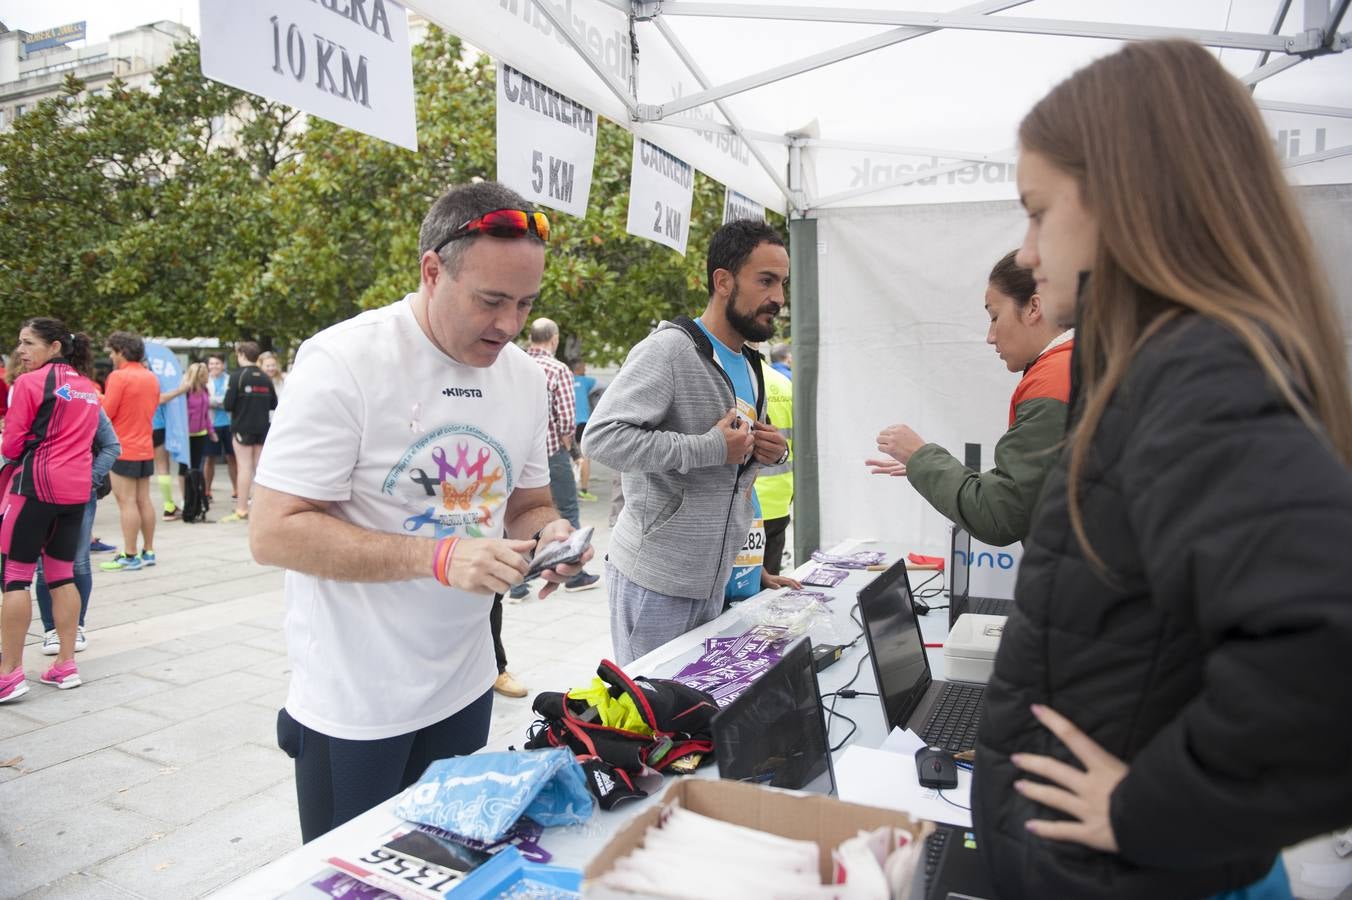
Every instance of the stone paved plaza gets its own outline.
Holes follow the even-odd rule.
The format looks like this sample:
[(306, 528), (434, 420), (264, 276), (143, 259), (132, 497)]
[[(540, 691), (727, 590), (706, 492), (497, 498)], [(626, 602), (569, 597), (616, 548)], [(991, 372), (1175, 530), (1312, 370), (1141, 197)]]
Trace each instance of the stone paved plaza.
[[(301, 845), (290, 760), (275, 745), (275, 719), (290, 675), (281, 631), (283, 572), (252, 562), (244, 525), (160, 523), (155, 536), (159, 565), (136, 572), (102, 572), (97, 566), (113, 554), (94, 554), (94, 587), (86, 624), (89, 646), (76, 656), (84, 686), (64, 692), (36, 681), (50, 659), (37, 652), (43, 632), (35, 611), (24, 662), (31, 683), (28, 695), (0, 708), (0, 898), (187, 898), (207, 893)], [(503, 638), (513, 672), (534, 692), (587, 684), (599, 660), (611, 654), (604, 581), (596, 589), (506, 605)], [(489, 747), (519, 746), (531, 719), (530, 700), (495, 697)], [(583, 524), (596, 526), (597, 574), (608, 537), (609, 473), (597, 466), (590, 487), (600, 500), (581, 504)], [(121, 543), (116, 504), (111, 497), (101, 502), (95, 532), (110, 544)], [(228, 512), (229, 481), (218, 471), (212, 520)]]

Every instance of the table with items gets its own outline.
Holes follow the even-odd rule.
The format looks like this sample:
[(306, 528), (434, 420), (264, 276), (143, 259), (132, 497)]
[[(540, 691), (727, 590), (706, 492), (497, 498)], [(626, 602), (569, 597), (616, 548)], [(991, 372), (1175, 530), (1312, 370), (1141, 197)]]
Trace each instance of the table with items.
[[(587, 896), (643, 896), (641, 873), (597, 882), (593, 876), (626, 852), (649, 854), (644, 865), (659, 866), (666, 858), (648, 829), (647, 849), (637, 849), (647, 825), (686, 839), (716, 871), (719, 846), (736, 846), (740, 864), (760, 838), (785, 843), (759, 848), (787, 874), (812, 857), (811, 872), (802, 875), (820, 886), (812, 832), (784, 824), (808, 818), (841, 842), (833, 855), (822, 841), (821, 875), (864, 872), (859, 860), (872, 854), (894, 886), (904, 877), (909, 888), (899, 892), (852, 873), (849, 892), (817, 896), (921, 896), (916, 866), (924, 867), (926, 818), (969, 828), (970, 766), (959, 762), (960, 784), (950, 791), (924, 789), (917, 782), (915, 754), (925, 744), (911, 732), (889, 727), (870, 658), (871, 640), (866, 640), (856, 597), (884, 574), (897, 578), (906, 551), (885, 543), (847, 541), (800, 565), (793, 574), (804, 588), (768, 591), (735, 605), (712, 622), (674, 639), (624, 668), (627, 674), (667, 679), (710, 693), (720, 709), (713, 731), (753, 700), (750, 688), (772, 665), (779, 672), (791, 663), (815, 670), (823, 714), (832, 775), (803, 786), (812, 797), (719, 779), (718, 764), (701, 765), (684, 778), (651, 775), (635, 780), (631, 791), (649, 793), (606, 810), (588, 803), (587, 779), (630, 780), (621, 770), (580, 768), (571, 749), (476, 754), (434, 764), (416, 786), (217, 892), (217, 897), (577, 896), (581, 869), (588, 872)], [(949, 624), (943, 572), (912, 566), (908, 579), (915, 596), (919, 632), (932, 678), (942, 681)], [(730, 891), (760, 863), (730, 865), (719, 883)], [(769, 830), (804, 840), (769, 836), (727, 823), (730, 817), (754, 828), (759, 814)], [(521, 784), (545, 785), (528, 799), (506, 788)], [(664, 769), (676, 773), (702, 755), (691, 753)], [(809, 663), (798, 638), (804, 634), (818, 652)], [(807, 817), (800, 808), (780, 804), (823, 803)], [(781, 891), (779, 882), (757, 881), (755, 889)], [(636, 686), (623, 674), (603, 670), (598, 674)], [(909, 854), (891, 853), (880, 845), (910, 846)], [(600, 678), (593, 685), (609, 703)]]

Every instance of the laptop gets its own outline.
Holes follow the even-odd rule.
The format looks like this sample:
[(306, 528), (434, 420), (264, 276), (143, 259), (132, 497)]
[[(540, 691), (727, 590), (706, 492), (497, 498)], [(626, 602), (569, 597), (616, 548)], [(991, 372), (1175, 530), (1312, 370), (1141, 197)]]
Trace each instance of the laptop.
[(720, 778), (825, 794), (835, 794), (835, 779), (810, 640), (805, 637), (791, 646), (778, 662), (714, 718), (712, 732)]
[(930, 745), (956, 752), (974, 749), (976, 727), (984, 700), (984, 685), (933, 680), (917, 619), (911, 604), (912, 596), (905, 565), (906, 559), (902, 558), (858, 593), (858, 603), (888, 731), (895, 727), (910, 728)]
[(979, 849), (975, 833), (972, 829), (940, 824), (927, 840), (925, 861), (923, 896), (928, 900), (987, 900), (995, 897), (990, 876)]
[(952, 532), (952, 545), (949, 570), (950, 583), (949, 624), (951, 630), (960, 615), (967, 613), (989, 615), (1008, 616), (1015, 601), (1008, 599), (970, 596), (970, 574), (972, 558), (972, 538), (969, 532), (954, 524)]

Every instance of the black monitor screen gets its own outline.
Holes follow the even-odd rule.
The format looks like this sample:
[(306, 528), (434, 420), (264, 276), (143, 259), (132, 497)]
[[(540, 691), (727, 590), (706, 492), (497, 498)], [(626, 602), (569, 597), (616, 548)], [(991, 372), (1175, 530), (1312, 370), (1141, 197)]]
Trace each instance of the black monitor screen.
[(713, 726), (715, 749), (721, 778), (755, 782), (782, 788), (808, 790), (826, 794), (835, 792), (828, 742), (809, 639), (804, 638), (792, 646), (777, 663), (736, 700), (717, 714)]
[(903, 725), (922, 698), (930, 683), (929, 671), (923, 643), (911, 603), (911, 593), (903, 558), (859, 592), (858, 598), (888, 729)]
[(962, 528), (955, 525), (953, 529), (952, 552), (950, 563), (950, 600), (955, 601), (967, 598), (969, 594), (969, 586), (971, 555), (971, 535)]

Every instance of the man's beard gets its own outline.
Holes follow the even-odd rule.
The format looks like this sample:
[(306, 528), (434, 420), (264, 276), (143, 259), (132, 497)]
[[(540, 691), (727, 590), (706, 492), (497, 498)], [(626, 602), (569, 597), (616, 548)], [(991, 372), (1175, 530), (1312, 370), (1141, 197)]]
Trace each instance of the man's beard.
[(730, 325), (747, 341), (756, 342), (768, 340), (774, 333), (774, 319), (767, 325), (760, 324), (755, 317), (763, 312), (770, 311), (763, 308), (750, 315), (743, 315), (736, 309), (736, 302), (739, 294), (738, 287), (735, 283), (726, 306), (725, 315)]

